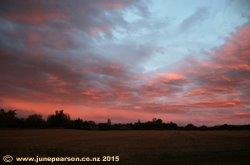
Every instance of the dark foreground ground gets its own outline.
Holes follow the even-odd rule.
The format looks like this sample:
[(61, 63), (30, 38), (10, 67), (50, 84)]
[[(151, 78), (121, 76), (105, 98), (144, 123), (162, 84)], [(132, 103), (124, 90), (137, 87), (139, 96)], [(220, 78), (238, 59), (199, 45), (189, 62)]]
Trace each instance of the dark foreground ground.
[[(46, 130), (0, 130), (0, 149), (1, 155), (9, 154), (16, 156), (50, 156), (54, 157), (59, 156), (75, 156), (79, 157), (86, 156), (101, 156), (105, 155), (110, 156), (114, 156), (119, 155), (120, 161), (118, 162), (107, 162), (104, 164), (161, 164), (165, 165), (170, 164), (234, 164), (238, 165), (243, 164), (250, 165), (250, 131), (134, 131), (90, 131), (76, 130), (54, 129), (48, 129)], [(74, 164), (86, 164), (86, 162), (78, 162)], [(91, 164), (101, 164), (99, 161)]]

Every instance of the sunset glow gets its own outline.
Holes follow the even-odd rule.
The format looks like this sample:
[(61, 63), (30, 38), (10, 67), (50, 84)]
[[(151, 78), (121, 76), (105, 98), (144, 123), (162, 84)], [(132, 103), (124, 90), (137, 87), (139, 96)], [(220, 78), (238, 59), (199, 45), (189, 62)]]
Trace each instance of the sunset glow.
[(17, 1), (2, 1), (0, 7), (0, 103), (1, 107), (17, 109), (19, 115), (38, 113), (45, 116), (59, 109), (63, 109), (74, 118), (80, 117), (87, 120), (106, 121), (108, 117), (114, 122), (134, 122), (138, 120), (146, 121), (156, 117), (168, 121), (173, 121), (179, 124), (193, 123), (199, 125), (205, 124), (210, 125), (227, 123), (234, 124), (247, 124), (250, 120), (250, 5), (248, 0), (235, 1), (227, 0), (202, 1), (146, 0), (126, 0), (76, 1)]

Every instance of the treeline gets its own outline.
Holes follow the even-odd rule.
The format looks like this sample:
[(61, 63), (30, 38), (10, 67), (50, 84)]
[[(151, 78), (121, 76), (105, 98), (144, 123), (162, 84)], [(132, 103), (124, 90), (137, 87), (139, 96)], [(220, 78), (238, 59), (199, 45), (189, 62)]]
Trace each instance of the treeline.
[(188, 124), (185, 126), (179, 126), (175, 123), (171, 122), (169, 123), (165, 123), (160, 119), (155, 118), (151, 121), (143, 122), (138, 121), (134, 123), (121, 124), (112, 124), (110, 119), (107, 120), (107, 123), (96, 123), (93, 121), (84, 121), (80, 118), (73, 120), (70, 118), (69, 114), (63, 112), (63, 110), (57, 111), (53, 114), (49, 115), (45, 121), (42, 116), (38, 114), (29, 115), (27, 118), (18, 118), (15, 110), (8, 110), (0, 109), (0, 128), (37, 128), (41, 129), (46, 128), (59, 128), (72, 129), (95, 130), (250, 130), (250, 124), (246, 125), (230, 125), (226, 124), (222, 125), (209, 127), (205, 126), (198, 127), (192, 124)]

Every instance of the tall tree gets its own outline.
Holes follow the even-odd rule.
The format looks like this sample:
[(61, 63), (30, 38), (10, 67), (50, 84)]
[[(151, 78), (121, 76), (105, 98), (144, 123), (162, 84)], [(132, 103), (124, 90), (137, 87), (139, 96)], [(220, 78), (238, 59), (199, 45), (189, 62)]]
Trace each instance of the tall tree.
[(44, 128), (46, 125), (46, 123), (43, 119), (41, 115), (37, 114), (32, 114), (34, 115), (29, 115), (26, 120), (26, 125), (27, 127), (38, 128)]
[(47, 121), (48, 125), (54, 127), (58, 127), (69, 128), (70, 126), (70, 117), (69, 115), (64, 113), (63, 110), (59, 110), (61, 111), (55, 111), (55, 114), (53, 114), (49, 116), (48, 115)]

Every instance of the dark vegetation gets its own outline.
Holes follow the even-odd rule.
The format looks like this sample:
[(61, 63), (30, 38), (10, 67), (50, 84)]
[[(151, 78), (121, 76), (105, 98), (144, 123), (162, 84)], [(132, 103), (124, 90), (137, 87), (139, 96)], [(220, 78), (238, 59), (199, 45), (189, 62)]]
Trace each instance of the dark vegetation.
[(175, 123), (171, 122), (169, 123), (165, 123), (160, 119), (154, 118), (152, 121), (142, 122), (139, 121), (134, 123), (120, 124), (122, 123), (116, 124), (112, 124), (110, 119), (108, 119), (107, 123), (96, 123), (93, 121), (84, 121), (80, 118), (72, 120), (69, 115), (62, 110), (58, 111), (55, 111), (55, 113), (48, 116), (47, 120), (44, 120), (42, 116), (38, 114), (29, 115), (27, 118), (18, 118), (15, 110), (8, 110), (0, 109), (0, 128), (61, 128), (72, 129), (95, 130), (250, 130), (250, 124), (246, 125), (229, 125), (227, 124), (209, 127), (205, 126), (198, 127), (192, 124), (188, 124), (185, 126), (179, 126)]

